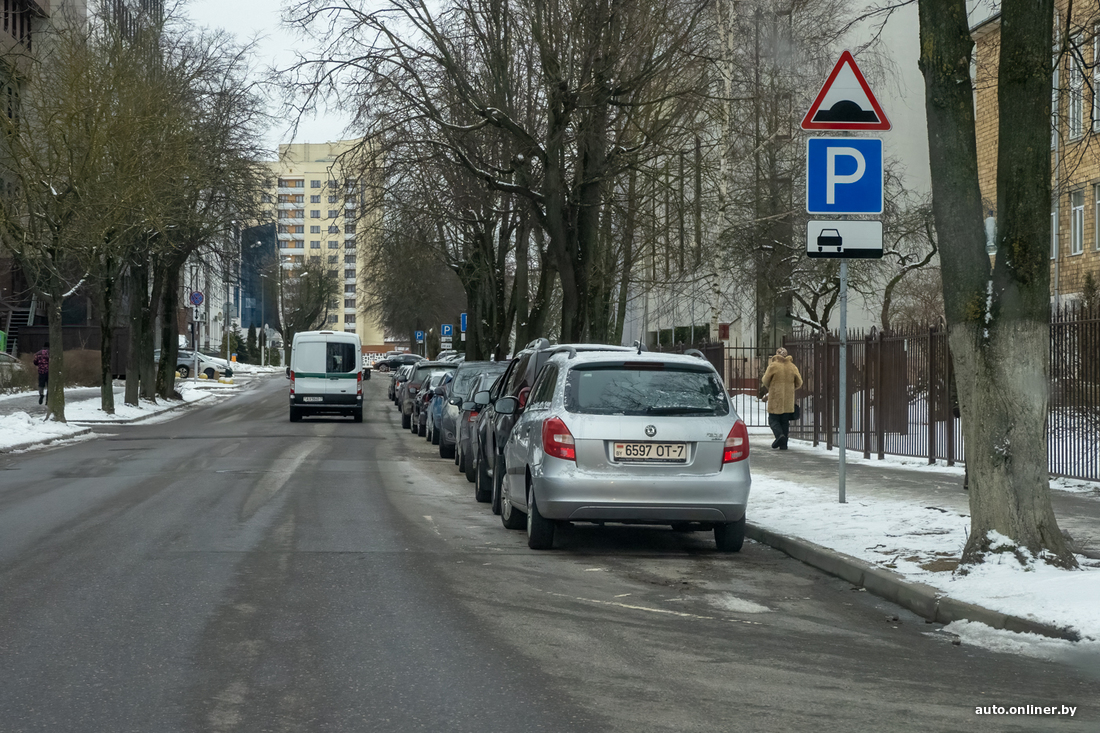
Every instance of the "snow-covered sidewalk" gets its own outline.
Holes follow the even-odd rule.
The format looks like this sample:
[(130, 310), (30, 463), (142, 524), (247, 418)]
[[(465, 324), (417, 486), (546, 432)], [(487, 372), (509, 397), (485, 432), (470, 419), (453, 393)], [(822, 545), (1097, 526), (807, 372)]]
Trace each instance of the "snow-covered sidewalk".
[(0, 416), (0, 451), (25, 448), (66, 439), (79, 439), (87, 435), (91, 425), (132, 423), (151, 419), (200, 401), (222, 398), (238, 393), (243, 387), (239, 384), (225, 384), (210, 380), (179, 380), (176, 386), (183, 400), (162, 401), (155, 403), (142, 400), (138, 406), (126, 405), (117, 392), (114, 415), (101, 410), (101, 401), (98, 396), (66, 402), (65, 411), (67, 424), (44, 420), (44, 406), (31, 414), (23, 410)]
[[(748, 513), (751, 523), (778, 534), (805, 540), (892, 571), (908, 581), (932, 586), (947, 597), (1042, 624), (1076, 630), (1082, 638), (1075, 646), (1100, 655), (1100, 561), (1079, 554), (1080, 571), (1065, 571), (1007, 551), (964, 575), (954, 572), (969, 531), (968, 495), (961, 490), (961, 470), (856, 459), (848, 471), (847, 504), (838, 503), (836, 450), (828, 452), (792, 441), (790, 451), (772, 451), (766, 438), (753, 438), (753, 486)], [(1055, 487), (1077, 493), (1059, 498), (1078, 515), (1076, 526), (1098, 527), (1100, 486), (1061, 481)], [(1028, 635), (995, 632), (978, 624), (958, 621), (947, 629), (987, 644), (999, 635), (1002, 643), (1024, 644)], [(1060, 523), (1073, 524), (1070, 518), (1058, 514)]]

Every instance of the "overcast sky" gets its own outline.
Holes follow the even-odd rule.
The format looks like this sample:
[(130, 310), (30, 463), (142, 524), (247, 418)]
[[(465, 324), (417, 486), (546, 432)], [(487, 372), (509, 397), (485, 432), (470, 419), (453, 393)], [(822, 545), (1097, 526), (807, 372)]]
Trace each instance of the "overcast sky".
[[(258, 66), (284, 68), (294, 61), (293, 50), (303, 42), (280, 25), (280, 14), (283, 3), (279, 0), (190, 0), (182, 10), (199, 26), (225, 29), (236, 35), (243, 42), (258, 37)], [(302, 123), (296, 139), (291, 141), (287, 122), (276, 124), (267, 135), (266, 146), (275, 151), (279, 143), (300, 142), (322, 142), (341, 139), (345, 136), (344, 128), (349, 119), (338, 113), (326, 112)]]

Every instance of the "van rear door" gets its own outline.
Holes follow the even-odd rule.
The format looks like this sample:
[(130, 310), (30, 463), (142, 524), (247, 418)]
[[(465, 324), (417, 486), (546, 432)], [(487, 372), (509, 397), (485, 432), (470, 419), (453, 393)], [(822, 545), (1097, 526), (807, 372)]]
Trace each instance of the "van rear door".
[(311, 340), (301, 339), (295, 345), (293, 351), (293, 363), (292, 368), (295, 374), (295, 393), (302, 397), (302, 402), (306, 403), (315, 402), (323, 402), (328, 389), (328, 381), (326, 377), (326, 342), (322, 339)]
[(356, 395), (357, 391), (359, 370), (358, 348), (356, 343), (349, 339), (332, 339), (325, 344), (325, 357), (327, 384), (327, 394), (332, 395)]

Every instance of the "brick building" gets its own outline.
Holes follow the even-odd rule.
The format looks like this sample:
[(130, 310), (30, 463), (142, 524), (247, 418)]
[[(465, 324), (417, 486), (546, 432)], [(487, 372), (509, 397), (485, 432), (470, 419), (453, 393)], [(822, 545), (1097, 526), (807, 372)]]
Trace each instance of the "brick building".
[[(1100, 283), (1100, 12), (1095, 4), (1073, 3), (1073, 17), (1067, 21), (1066, 12), (1070, 0), (1056, 0), (1055, 36), (1052, 40), (1052, 54), (1055, 64), (1052, 92), (1052, 119), (1051, 142), (1053, 196), (1051, 204), (1051, 294), (1053, 303), (1060, 304), (1080, 299), (1089, 274)], [(987, 216), (996, 216), (996, 189), (998, 132), (997, 77), (1001, 20), (999, 12), (971, 29), (976, 45), (974, 63), (977, 149), (979, 181)]]

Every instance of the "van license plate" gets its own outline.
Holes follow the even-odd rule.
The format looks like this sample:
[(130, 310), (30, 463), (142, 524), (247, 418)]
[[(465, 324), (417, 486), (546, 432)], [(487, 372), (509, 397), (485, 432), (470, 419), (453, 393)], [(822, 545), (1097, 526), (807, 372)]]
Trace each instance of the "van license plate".
[(324, 399), (320, 396), (305, 396), (302, 398), (303, 402), (320, 402)]
[(614, 446), (614, 458), (619, 461), (667, 462), (672, 463), (686, 463), (686, 443), (616, 442)]

